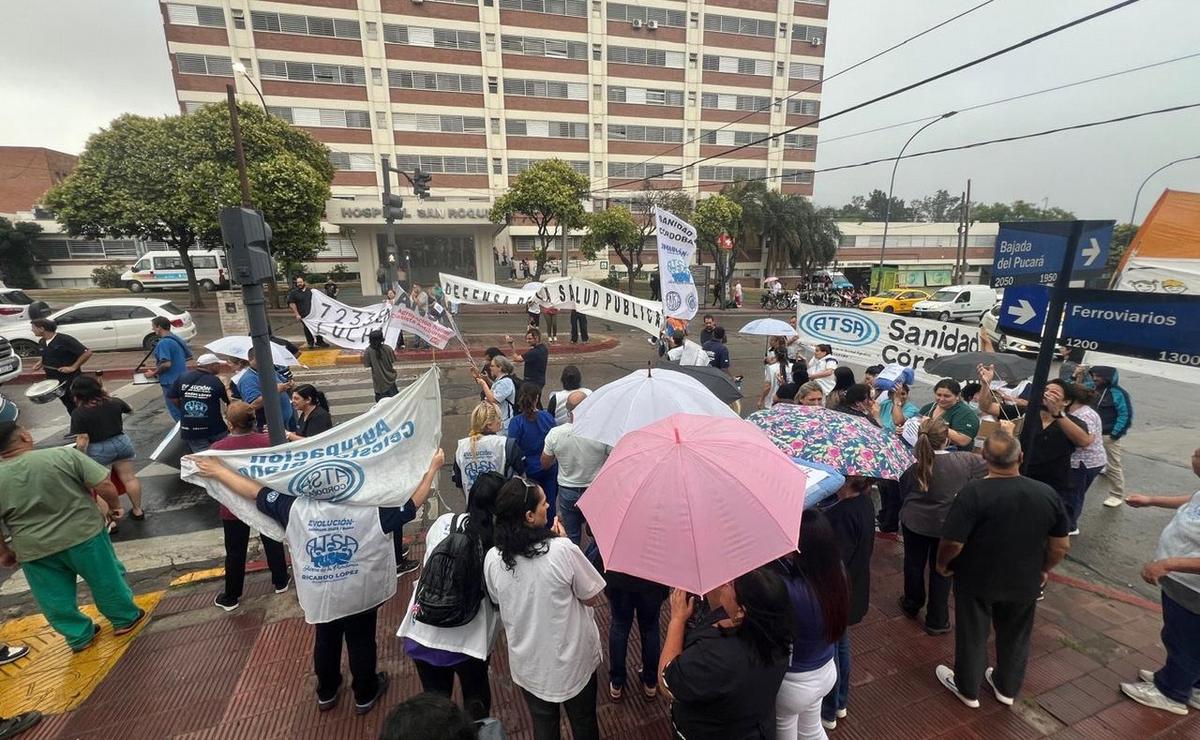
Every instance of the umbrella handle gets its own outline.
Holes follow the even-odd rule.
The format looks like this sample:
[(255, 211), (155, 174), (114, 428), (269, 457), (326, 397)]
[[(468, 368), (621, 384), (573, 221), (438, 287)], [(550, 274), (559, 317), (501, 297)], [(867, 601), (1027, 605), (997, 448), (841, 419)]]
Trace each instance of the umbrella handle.
[(647, 360), (647, 371), (648, 377), (652, 377), (652, 365), (651, 361)]

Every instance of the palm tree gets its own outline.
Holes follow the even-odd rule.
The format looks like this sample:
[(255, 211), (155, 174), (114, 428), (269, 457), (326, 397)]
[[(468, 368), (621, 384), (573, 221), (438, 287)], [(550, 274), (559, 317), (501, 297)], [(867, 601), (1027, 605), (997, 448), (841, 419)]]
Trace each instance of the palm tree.
[(810, 272), (827, 264), (833, 259), (841, 235), (829, 209), (817, 210), (806, 197), (792, 194), (786, 195), (768, 188), (763, 181), (735, 182), (725, 190), (725, 194), (742, 206), (741, 241), (744, 245), (758, 243), (765, 255), (764, 266), (768, 275), (789, 267)]

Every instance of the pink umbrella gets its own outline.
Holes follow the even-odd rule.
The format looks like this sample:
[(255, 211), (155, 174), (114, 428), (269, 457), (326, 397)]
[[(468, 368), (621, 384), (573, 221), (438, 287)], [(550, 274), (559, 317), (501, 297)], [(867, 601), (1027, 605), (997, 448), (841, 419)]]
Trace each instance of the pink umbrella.
[(607, 568), (702, 594), (797, 548), (806, 484), (805, 474), (753, 425), (743, 420), (677, 413), (624, 435), (580, 501)]

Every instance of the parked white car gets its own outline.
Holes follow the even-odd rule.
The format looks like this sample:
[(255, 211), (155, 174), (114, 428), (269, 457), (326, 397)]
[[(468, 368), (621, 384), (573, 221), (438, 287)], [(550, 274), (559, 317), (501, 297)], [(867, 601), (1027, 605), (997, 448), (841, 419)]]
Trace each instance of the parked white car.
[(912, 309), (912, 315), (918, 317), (933, 318), (943, 321), (971, 318), (978, 319), (996, 304), (996, 291), (989, 286), (979, 285), (954, 285), (941, 288), (927, 300), (916, 303)]
[(998, 322), (1002, 305), (998, 302), (992, 309), (985, 313), (979, 322), (991, 340), (996, 351), (1001, 352), (1010, 352), (1025, 355), (1036, 355), (1040, 349), (1040, 341), (1023, 337), (1006, 335), (998, 327)]
[(29, 296), (21, 289), (0, 287), (0, 324), (24, 323), (36, 318), (41, 318), (52, 312), (49, 306), (45, 301), (35, 300)]
[[(151, 328), (151, 320), (156, 316), (166, 317), (172, 324), (172, 331), (185, 341), (196, 337), (197, 329), (190, 314), (167, 299), (123, 298), (110, 298), (84, 301), (55, 312), (46, 317), (56, 322), (59, 331), (72, 336), (93, 351), (132, 349), (150, 350), (158, 340)], [(21, 357), (37, 357), (40, 351), (38, 340), (29, 324), (5, 326), (5, 333), (15, 353)]]
[(21, 358), (15, 354), (8, 340), (4, 337), (0, 335), (0, 384), (10, 381), (17, 377), (21, 374), (23, 367)]

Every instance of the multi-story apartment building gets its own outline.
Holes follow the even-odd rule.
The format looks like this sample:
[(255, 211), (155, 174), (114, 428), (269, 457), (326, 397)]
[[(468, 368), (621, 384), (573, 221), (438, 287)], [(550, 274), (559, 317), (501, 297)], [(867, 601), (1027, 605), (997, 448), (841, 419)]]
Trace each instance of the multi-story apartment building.
[(644, 186), (684, 189), (696, 194), (716, 191), (735, 179), (761, 177), (787, 192), (811, 194), (817, 134), (815, 126), (721, 157), (726, 150), (788, 127), (813, 122), (818, 115), (828, 0), (291, 0), (192, 0), (161, 3), (166, 39), (181, 110), (223, 100), (227, 83), (233, 83), (244, 102), (258, 101), (255, 85), (270, 112), (309, 132), (329, 146), (337, 172), (327, 213), (331, 248), (356, 255), (355, 264), (367, 290), (383, 253), (380, 154), (409, 171), (417, 167), (433, 173), (431, 200), (406, 199), (407, 217), (399, 226), (401, 249), (411, 256), (414, 280), (429, 280), (439, 269), (494, 280), (496, 254), (529, 255), (535, 231), (527, 223), (498, 228), (487, 221), (487, 209), (513, 178), (535, 161), (558, 156), (589, 177), (595, 190), (593, 207), (628, 198)]

